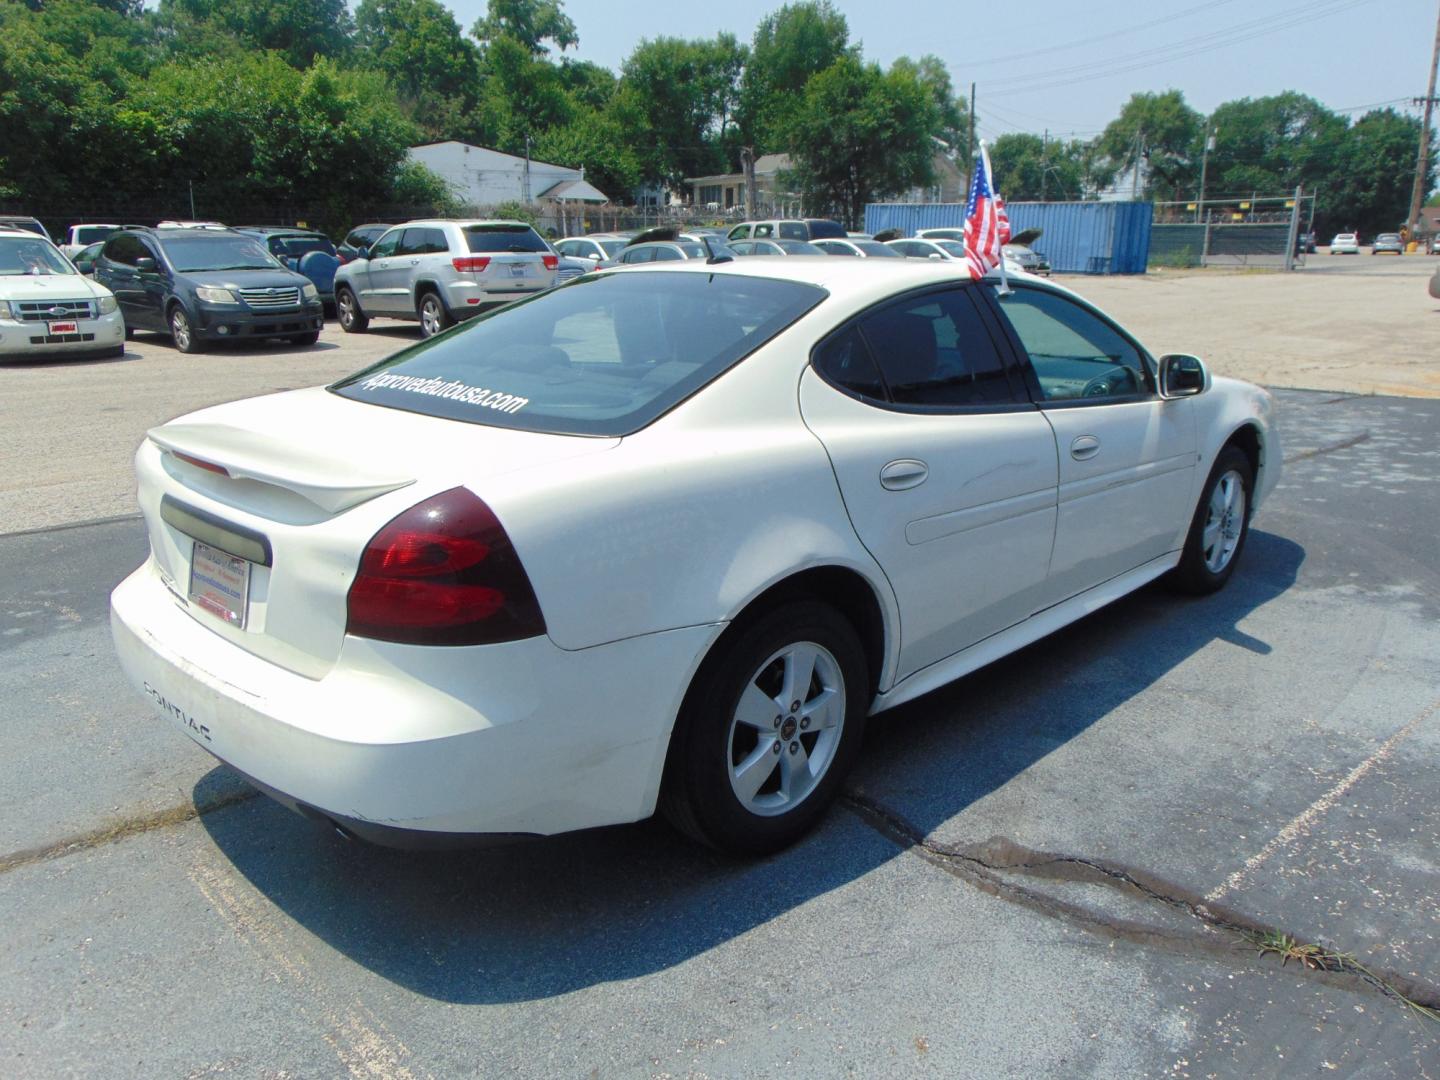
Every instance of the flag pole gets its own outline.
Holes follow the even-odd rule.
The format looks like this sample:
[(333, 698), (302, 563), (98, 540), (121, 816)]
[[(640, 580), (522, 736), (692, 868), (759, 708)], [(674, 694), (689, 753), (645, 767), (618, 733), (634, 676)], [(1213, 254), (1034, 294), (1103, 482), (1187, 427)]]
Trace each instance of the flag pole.
[[(991, 165), (985, 141), (981, 140), (979, 144), (983, 165), (991, 191), (991, 212), (996, 219), (996, 228), (999, 228), (998, 211), (996, 202), (1000, 197)], [(1003, 245), (999, 245), (999, 265), (1001, 282), (998, 294), (1002, 296), (1011, 294), (1004, 258)]]

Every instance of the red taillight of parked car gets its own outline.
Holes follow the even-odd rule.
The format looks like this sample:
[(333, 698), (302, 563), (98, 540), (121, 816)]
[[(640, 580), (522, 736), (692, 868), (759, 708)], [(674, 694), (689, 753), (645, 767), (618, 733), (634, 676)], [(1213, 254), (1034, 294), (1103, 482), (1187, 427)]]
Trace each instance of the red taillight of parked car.
[(348, 595), (347, 634), (405, 644), (442, 645), (475, 645), (517, 640), (546, 633), (544, 620), (527, 574), (503, 526), (482, 499), (460, 486), (428, 499), (393, 518), (368, 543)]
[(542, 261), (545, 268), (550, 270), (554, 270), (558, 268), (558, 256), (551, 254), (542, 255)]
[(452, 259), (452, 264), (457, 271), (468, 272), (483, 272), (488, 266), (491, 260), (489, 256), (457, 256)]

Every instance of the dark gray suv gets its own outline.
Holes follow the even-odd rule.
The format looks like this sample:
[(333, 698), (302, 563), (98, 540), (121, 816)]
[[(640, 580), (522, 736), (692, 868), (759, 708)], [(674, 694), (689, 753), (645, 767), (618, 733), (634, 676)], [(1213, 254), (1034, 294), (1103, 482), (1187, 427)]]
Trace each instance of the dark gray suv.
[(263, 241), (226, 229), (128, 228), (110, 237), (94, 262), (94, 278), (116, 294), (128, 335), (139, 329), (168, 333), (182, 353), (200, 352), (212, 341), (283, 337), (296, 345), (314, 345), (323, 326), (323, 306), (312, 281), (285, 267), (266, 250)]

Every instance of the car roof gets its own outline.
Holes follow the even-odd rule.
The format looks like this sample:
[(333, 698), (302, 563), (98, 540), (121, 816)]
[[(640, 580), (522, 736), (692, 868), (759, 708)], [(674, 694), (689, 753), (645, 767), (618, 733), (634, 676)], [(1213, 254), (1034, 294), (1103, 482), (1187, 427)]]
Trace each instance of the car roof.
[[(915, 259), (848, 259), (822, 255), (764, 259), (742, 258), (715, 263), (700, 258), (662, 263), (646, 263), (631, 267), (618, 266), (603, 273), (691, 273), (732, 274), (765, 279), (793, 281), (818, 287), (843, 300), (871, 302), (908, 290), (943, 284), (965, 284), (971, 281), (967, 270), (957, 261), (946, 262)], [(1039, 284), (1041, 279), (1012, 269), (1008, 274), (1012, 280)], [(1062, 286), (1046, 282), (1040, 286), (1087, 302)], [(991, 274), (998, 281), (998, 270)]]
[(524, 221), (509, 219), (456, 219), (441, 218), (437, 219), (417, 219), (404, 222), (393, 227), (411, 226), (424, 227), (444, 226), (449, 225), (464, 227), (478, 225), (503, 225), (529, 228), (533, 230), (533, 226)]

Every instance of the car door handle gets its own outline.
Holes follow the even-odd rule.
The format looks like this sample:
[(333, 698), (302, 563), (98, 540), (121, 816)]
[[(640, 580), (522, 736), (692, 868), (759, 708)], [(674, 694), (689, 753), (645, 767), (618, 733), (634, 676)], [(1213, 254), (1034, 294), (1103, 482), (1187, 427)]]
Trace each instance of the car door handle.
[(924, 482), (928, 476), (928, 467), (924, 462), (914, 459), (900, 459), (887, 464), (880, 470), (880, 482), (882, 487), (894, 491), (911, 489)]
[(1086, 460), (1097, 455), (1101, 448), (1100, 440), (1096, 437), (1091, 435), (1084, 435), (1075, 438), (1071, 443), (1070, 452), (1073, 459), (1078, 460)]

